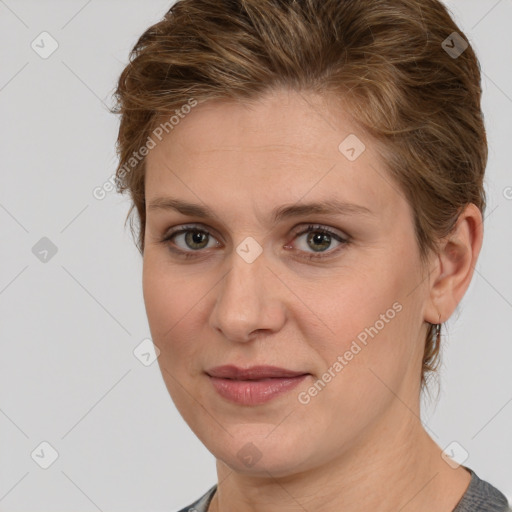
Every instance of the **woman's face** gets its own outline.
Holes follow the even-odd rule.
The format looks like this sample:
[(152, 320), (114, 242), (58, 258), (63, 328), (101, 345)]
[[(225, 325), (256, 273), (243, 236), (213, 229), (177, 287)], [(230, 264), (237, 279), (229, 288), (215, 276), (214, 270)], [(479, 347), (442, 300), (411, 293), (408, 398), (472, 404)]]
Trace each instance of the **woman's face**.
[[(411, 208), (384, 169), (375, 145), (358, 127), (350, 123), (340, 106), (317, 96), (278, 91), (250, 106), (218, 101), (197, 106), (148, 154), (145, 187), (147, 215), (143, 269), (144, 298), (152, 337), (160, 352), (159, 363), (166, 386), (181, 415), (210, 452), (238, 472), (284, 475), (309, 469), (348, 455), (363, 441), (368, 446), (404, 425), (418, 420), (413, 411), (418, 398), (422, 355), (426, 333), (425, 312), (429, 295), (428, 282), (421, 270)], [(271, 365), (307, 375), (293, 380), (284, 379), (255, 383), (215, 380), (206, 372), (220, 365), (233, 365), (244, 369), (257, 365)], [(191, 203), (211, 213), (203, 216), (197, 211), (172, 209), (171, 199)], [(325, 203), (352, 204), (336, 211), (305, 210), (306, 205)], [(270, 386), (294, 385), (281, 394), (265, 395)], [(238, 399), (219, 393), (214, 382), (222, 389), (239, 389)], [(395, 394), (409, 407), (396, 408)], [(287, 214), (274, 217), (275, 211), (290, 207)], [(170, 230), (189, 229), (170, 238)]]

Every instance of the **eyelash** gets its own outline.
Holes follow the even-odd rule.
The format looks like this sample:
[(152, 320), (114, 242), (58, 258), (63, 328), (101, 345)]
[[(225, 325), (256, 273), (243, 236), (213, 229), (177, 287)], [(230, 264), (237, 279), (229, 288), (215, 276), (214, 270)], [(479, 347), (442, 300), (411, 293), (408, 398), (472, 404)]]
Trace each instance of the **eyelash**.
[[(343, 237), (322, 225), (309, 224), (305, 229), (294, 234), (294, 238), (312, 232), (329, 235), (340, 243), (339, 247), (326, 253), (312, 253), (307, 256), (298, 256), (304, 259), (311, 260), (317, 260), (330, 257), (336, 254), (351, 242), (350, 237)], [(193, 224), (191, 225), (183, 225), (168, 233), (160, 241), (161, 244), (167, 245), (172, 252), (186, 259), (200, 257), (202, 257), (196, 253), (204, 252), (202, 250), (192, 251), (184, 251), (180, 249), (170, 248), (169, 243), (174, 237), (180, 234), (192, 231), (212, 236), (208, 230), (199, 228), (197, 224)]]

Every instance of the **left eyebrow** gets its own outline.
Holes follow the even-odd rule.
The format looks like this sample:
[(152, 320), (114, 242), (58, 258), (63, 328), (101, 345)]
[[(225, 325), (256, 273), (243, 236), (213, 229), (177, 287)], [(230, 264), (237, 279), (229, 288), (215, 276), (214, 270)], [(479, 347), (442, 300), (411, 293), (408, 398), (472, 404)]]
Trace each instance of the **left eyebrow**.
[[(312, 202), (308, 203), (283, 205), (279, 207), (274, 208), (271, 213), (271, 219), (274, 224), (288, 218), (305, 216), (313, 214), (336, 215), (334, 214), (349, 215), (368, 215), (373, 216), (376, 214), (364, 206), (352, 203), (342, 202), (336, 199), (332, 199), (319, 202)], [(208, 207), (174, 198), (170, 197), (157, 197), (148, 204), (148, 210), (175, 210), (184, 215), (194, 216), (200, 218), (205, 218), (218, 219), (218, 216)]]
[(272, 213), (272, 218), (274, 222), (278, 222), (284, 219), (294, 217), (305, 216), (313, 214), (317, 214), (332, 215), (336, 214), (347, 215), (374, 215), (373, 212), (364, 206), (332, 199), (319, 202), (314, 202), (302, 204), (298, 204), (284, 205), (273, 210)]

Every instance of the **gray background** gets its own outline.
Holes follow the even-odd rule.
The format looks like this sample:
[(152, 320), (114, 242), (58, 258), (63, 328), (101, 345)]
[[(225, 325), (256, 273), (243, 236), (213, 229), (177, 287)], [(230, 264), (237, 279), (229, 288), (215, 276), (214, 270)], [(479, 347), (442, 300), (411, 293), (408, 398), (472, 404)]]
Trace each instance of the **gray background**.
[[(114, 144), (119, 120), (107, 110), (116, 81), (138, 36), (170, 8), (169, 0), (40, 1), (0, 0), (0, 117), (1, 121), (0, 254), (0, 511), (175, 510), (192, 502), (216, 482), (214, 459), (181, 419), (168, 395), (156, 363), (146, 367), (132, 352), (149, 334), (141, 290), (141, 259), (123, 222), (130, 203), (112, 191), (100, 202), (91, 193), (116, 171)], [(446, 3), (477, 52), (483, 68), (484, 106), (490, 150), (486, 184), (489, 198), (484, 246), (471, 287), (449, 325), (449, 337), (445, 339), (439, 403), (426, 403), (422, 417), (442, 448), (455, 441), (470, 454), (465, 463), (512, 498), (512, 382), (509, 363), (512, 359), (512, 250), (510, 222), (512, 218), (512, 176), (510, 165), (512, 98), (512, 0), (453, 0)], [(49, 32), (60, 46), (45, 60), (30, 46), (43, 30)], [(46, 470), (39, 465), (50, 462), (51, 450), (40, 443), (48, 442), (60, 455)], [(46, 236), (58, 250), (44, 254)], [(456, 458), (464, 453), (455, 445)]]

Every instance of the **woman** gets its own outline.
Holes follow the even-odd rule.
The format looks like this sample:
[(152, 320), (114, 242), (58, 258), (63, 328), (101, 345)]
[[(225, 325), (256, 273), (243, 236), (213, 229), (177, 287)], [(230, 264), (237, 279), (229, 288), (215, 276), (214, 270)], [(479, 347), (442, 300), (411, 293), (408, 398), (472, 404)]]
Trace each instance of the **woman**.
[(181, 0), (138, 40), (116, 90), (120, 115), (118, 191), (129, 191), (139, 220), (137, 243), (143, 258), (143, 293), (153, 341), (160, 352), (159, 363), (166, 386), (182, 417), (217, 460), (218, 483), (186, 510), (207, 511), (440, 511), (509, 511), (504, 495), (466, 466), (457, 463), (437, 445), (420, 420), (420, 395), (437, 366), (442, 325), (453, 313), (469, 286), (482, 243), (485, 202), (483, 183), (488, 147), (480, 105), (480, 74), (476, 55), (442, 4), (436, 0)]

